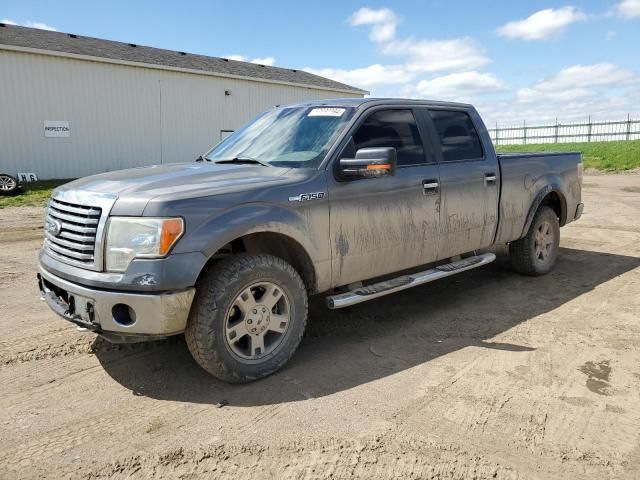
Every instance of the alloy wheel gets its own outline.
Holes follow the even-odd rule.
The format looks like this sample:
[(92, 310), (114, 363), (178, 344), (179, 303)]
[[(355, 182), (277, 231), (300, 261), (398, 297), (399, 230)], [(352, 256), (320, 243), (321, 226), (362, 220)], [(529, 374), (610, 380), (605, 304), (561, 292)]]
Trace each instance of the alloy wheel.
[(244, 289), (234, 300), (226, 315), (225, 328), (225, 340), (228, 347), (234, 355), (244, 360), (259, 360), (273, 352), (283, 341), (290, 324), (290, 302), (285, 292), (277, 285), (271, 282), (266, 281), (254, 284)]

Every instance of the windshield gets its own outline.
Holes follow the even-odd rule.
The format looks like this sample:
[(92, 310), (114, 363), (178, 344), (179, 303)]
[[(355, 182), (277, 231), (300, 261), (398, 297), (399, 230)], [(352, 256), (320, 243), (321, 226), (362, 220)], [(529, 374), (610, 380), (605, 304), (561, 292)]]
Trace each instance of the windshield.
[(303, 106), (278, 108), (265, 112), (238, 130), (215, 147), (204, 158), (211, 161), (254, 159), (271, 165), (296, 168), (313, 168), (318, 166), (333, 143), (353, 114), (354, 108), (348, 107)]

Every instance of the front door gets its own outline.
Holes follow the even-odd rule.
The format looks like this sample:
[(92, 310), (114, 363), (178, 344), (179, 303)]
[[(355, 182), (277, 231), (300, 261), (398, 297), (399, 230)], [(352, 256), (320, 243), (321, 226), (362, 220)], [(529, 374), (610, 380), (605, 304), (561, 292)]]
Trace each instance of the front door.
[(390, 108), (386, 107), (367, 113), (353, 132), (349, 142), (335, 161), (341, 158), (354, 158), (357, 149), (368, 147), (392, 147), (396, 149), (398, 162), (395, 175), (369, 179), (361, 179), (341, 182), (336, 180), (331, 169), (329, 171), (330, 231), (332, 254), (332, 272), (333, 284), (337, 286), (375, 277), (436, 260), (440, 194), (438, 186), (438, 167), (433, 161), (434, 156), (432, 146), (423, 142), (427, 136), (422, 126), (417, 122), (414, 110), (410, 108)]

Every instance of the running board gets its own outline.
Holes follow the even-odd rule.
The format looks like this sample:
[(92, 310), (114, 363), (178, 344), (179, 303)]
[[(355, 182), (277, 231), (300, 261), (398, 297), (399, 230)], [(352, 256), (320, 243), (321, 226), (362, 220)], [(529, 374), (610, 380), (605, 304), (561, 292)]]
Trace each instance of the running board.
[(328, 308), (333, 309), (337, 309), (342, 308), (360, 303), (416, 286), (424, 284), (465, 271), (485, 265), (494, 261), (496, 257), (493, 253), (486, 253), (475, 256), (469, 257), (450, 263), (441, 265), (425, 271), (403, 276), (373, 284), (365, 287), (361, 287), (348, 292), (327, 297), (326, 300)]

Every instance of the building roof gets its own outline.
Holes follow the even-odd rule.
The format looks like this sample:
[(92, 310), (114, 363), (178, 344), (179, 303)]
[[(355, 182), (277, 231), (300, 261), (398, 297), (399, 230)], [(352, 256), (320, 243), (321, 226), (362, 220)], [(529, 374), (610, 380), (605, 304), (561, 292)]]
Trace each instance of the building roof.
[(55, 32), (0, 23), (0, 46), (19, 47), (16, 49), (36, 50), (104, 59), (119, 62), (129, 62), (169, 68), (183, 69), (224, 76), (239, 77), (271, 82), (284, 83), (367, 95), (367, 91), (300, 70), (268, 66), (222, 58), (156, 48), (59, 32)]

